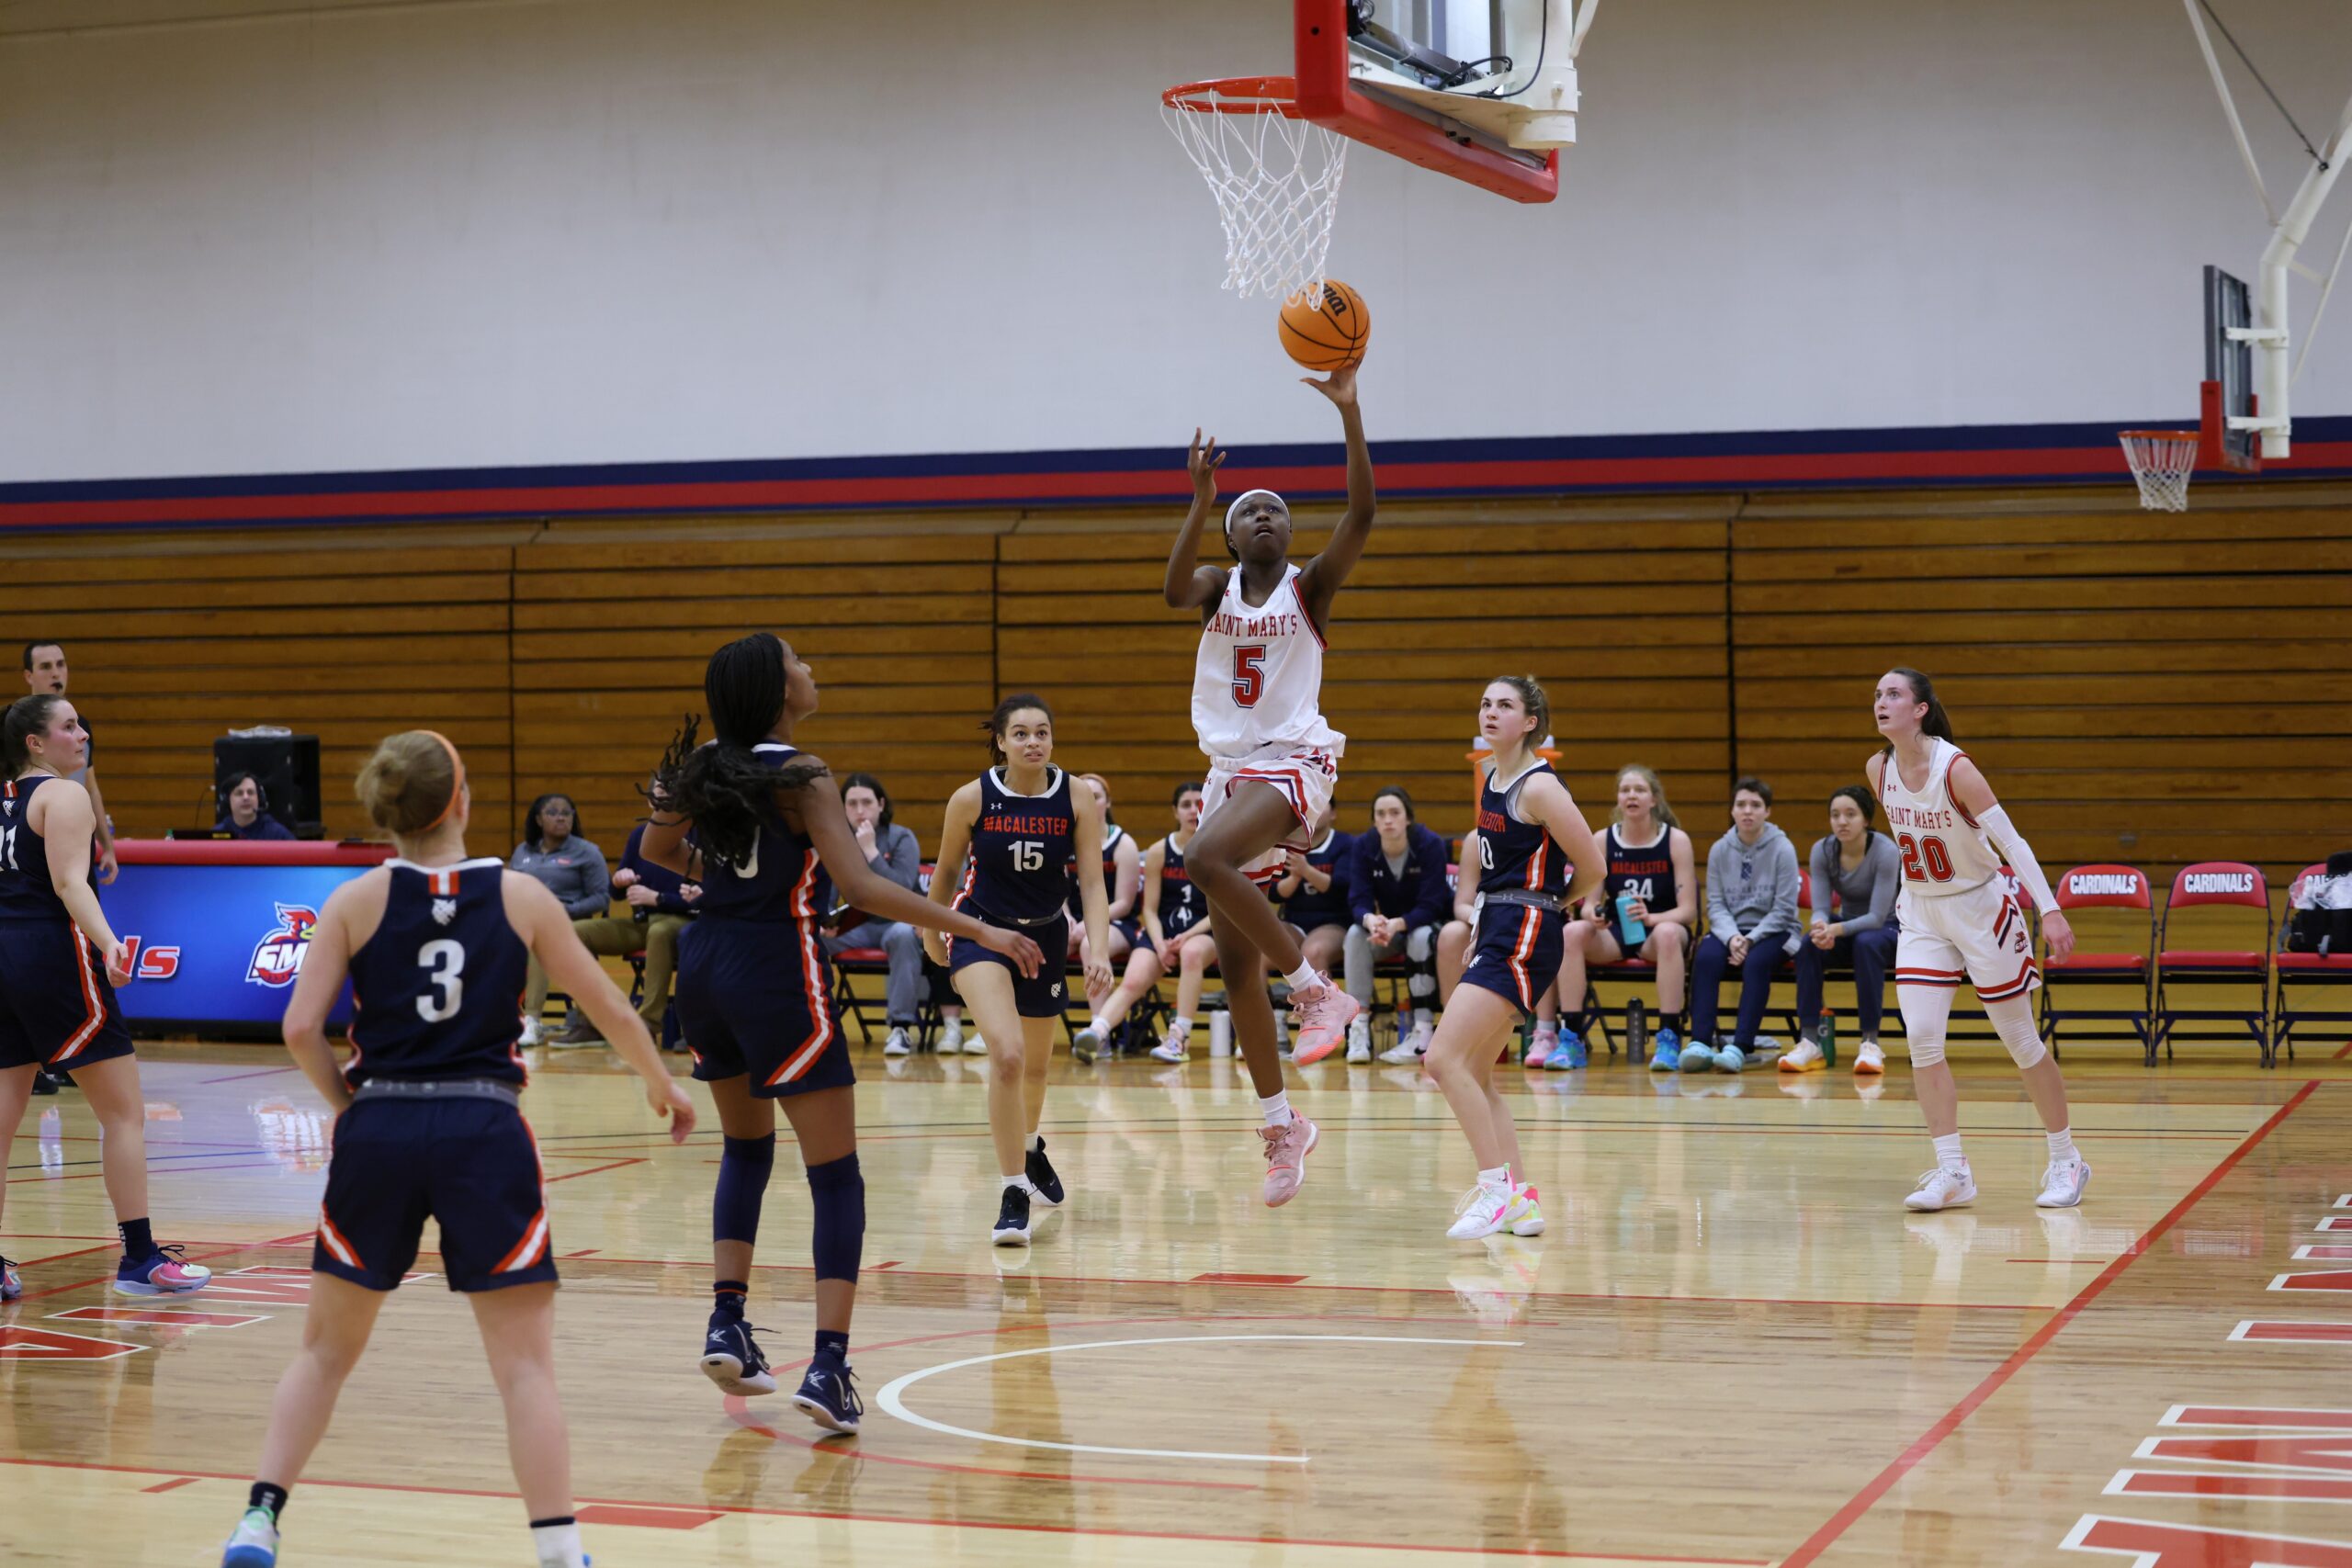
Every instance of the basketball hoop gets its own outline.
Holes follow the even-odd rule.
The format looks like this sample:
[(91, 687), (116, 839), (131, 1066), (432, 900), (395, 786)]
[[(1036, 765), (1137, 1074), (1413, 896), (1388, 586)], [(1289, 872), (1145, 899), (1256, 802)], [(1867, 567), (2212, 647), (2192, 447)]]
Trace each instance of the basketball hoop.
[(1170, 88), (1162, 96), (1162, 117), (1212, 190), (1225, 235), (1227, 272), (1223, 286), (1245, 299), (1255, 294), (1290, 298), (1321, 283), (1345, 161), (1348, 140), (1299, 116), (1294, 78), (1258, 77), (1187, 84)]
[(2120, 433), (2120, 440), (2138, 487), (2143, 509), (2184, 512), (2190, 478), (2197, 462), (2200, 435), (2197, 431), (2127, 430)]

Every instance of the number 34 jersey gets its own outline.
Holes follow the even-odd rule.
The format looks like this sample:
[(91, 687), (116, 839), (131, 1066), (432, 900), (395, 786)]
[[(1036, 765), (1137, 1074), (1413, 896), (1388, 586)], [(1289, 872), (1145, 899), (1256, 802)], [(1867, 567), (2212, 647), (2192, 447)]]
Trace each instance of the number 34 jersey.
[(1287, 565), (1283, 581), (1263, 605), (1250, 606), (1244, 599), (1240, 567), (1229, 570), (1224, 592), (1204, 623), (1192, 702), (1193, 722), (1203, 752), (1214, 759), (1241, 760), (1274, 750), (1322, 750), (1336, 757), (1344, 754), (1345, 737), (1328, 725), (1319, 708), (1325, 640), (1310, 620), (1298, 588), (1299, 568)]
[(354, 1087), (373, 1077), (405, 1079), (490, 1078), (521, 1085), (527, 1076), (516, 1048), (529, 953), (508, 919), (502, 890), (506, 867), (497, 859), (484, 858), (431, 869), (398, 858), (386, 863), (390, 881), (382, 919), (374, 933), (351, 956), (349, 967), (356, 1008), (350, 1033), (355, 1051), (344, 1072)]
[(2000, 871), (2002, 863), (1984, 830), (1951, 797), (1949, 780), (1951, 769), (1965, 754), (1950, 741), (1930, 738), (1931, 761), (1924, 788), (1915, 793), (1905, 786), (1896, 758), (1885, 757), (1882, 766), (1881, 795), (1890, 833), (1894, 837), (1903, 864), (1905, 895), (1945, 897), (1970, 892), (1990, 881)]
[(1069, 867), (1075, 853), (1070, 776), (1060, 768), (1049, 768), (1045, 792), (1032, 796), (1012, 792), (999, 768), (980, 775), (980, 810), (973, 826), (964, 877), (952, 906), (996, 924), (1036, 925), (1060, 916), (1069, 886)]

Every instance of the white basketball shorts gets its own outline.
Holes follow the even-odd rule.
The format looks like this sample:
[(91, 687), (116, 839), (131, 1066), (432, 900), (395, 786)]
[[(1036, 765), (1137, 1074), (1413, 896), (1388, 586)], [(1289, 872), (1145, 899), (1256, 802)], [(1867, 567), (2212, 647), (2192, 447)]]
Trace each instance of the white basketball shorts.
[(1289, 849), (1303, 852), (1312, 846), (1311, 829), (1329, 805), (1336, 784), (1339, 760), (1333, 751), (1317, 748), (1295, 748), (1279, 745), (1260, 750), (1244, 759), (1212, 758), (1204, 787), (1201, 822), (1204, 828), (1238, 784), (1248, 781), (1262, 783), (1281, 793), (1295, 819), (1282, 841), (1249, 862), (1243, 869), (1255, 881), (1265, 886), (1279, 879)]
[(2003, 878), (1996, 875), (1967, 892), (1934, 897), (1917, 896), (1906, 886), (1898, 901), (1899, 931), (1895, 978), (1898, 985), (1953, 988), (1971, 983), (1984, 1004), (2024, 998), (2041, 985), (2029, 922)]

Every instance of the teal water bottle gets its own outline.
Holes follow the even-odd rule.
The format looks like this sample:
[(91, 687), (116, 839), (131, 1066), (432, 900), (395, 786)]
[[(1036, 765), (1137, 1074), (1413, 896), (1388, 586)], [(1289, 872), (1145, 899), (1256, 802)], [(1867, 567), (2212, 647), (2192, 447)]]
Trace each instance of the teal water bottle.
[(1647, 929), (1632, 909), (1638, 900), (1631, 891), (1620, 893), (1615, 902), (1621, 946), (1628, 956), (1636, 953), (1647, 939)]
[(1825, 1066), (1833, 1068), (1837, 1066), (1835, 1018), (1833, 1010), (1825, 1009), (1820, 1016), (1816, 1039), (1824, 1056)]

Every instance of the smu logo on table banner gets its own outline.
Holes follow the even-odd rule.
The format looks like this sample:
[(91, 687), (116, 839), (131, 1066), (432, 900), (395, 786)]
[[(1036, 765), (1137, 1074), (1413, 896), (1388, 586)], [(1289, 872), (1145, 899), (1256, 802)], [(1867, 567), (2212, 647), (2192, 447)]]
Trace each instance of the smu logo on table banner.
[(136, 980), (146, 982), (170, 981), (178, 973), (181, 950), (177, 945), (144, 945), (142, 936), (126, 934), (121, 938), (128, 951), (130, 967)]
[(276, 905), (277, 928), (262, 937), (254, 951), (244, 976), (249, 983), (282, 989), (292, 985), (299, 974), (320, 916), (310, 907), (279, 903)]

